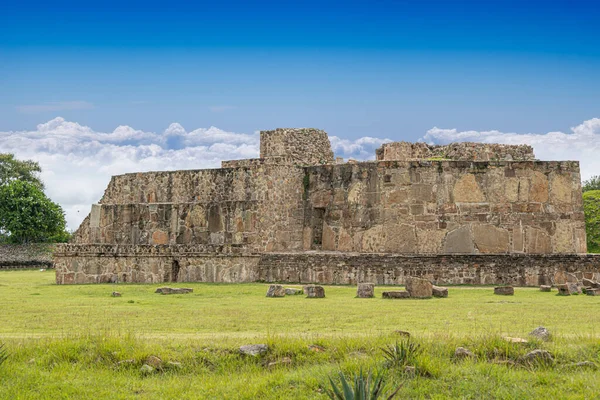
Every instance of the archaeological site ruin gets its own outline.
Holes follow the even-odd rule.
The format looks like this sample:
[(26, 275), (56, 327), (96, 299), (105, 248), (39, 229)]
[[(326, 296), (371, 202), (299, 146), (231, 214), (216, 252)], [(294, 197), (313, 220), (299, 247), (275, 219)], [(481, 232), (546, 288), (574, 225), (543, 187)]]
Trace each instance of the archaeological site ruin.
[(493, 284), (538, 285), (562, 283), (567, 272), (598, 281), (600, 277), (600, 256), (587, 254), (579, 165), (577, 161), (536, 161), (531, 146), (463, 143), (441, 146), (401, 142), (387, 143), (376, 151), (376, 161), (358, 162), (335, 159), (326, 132), (314, 129), (278, 129), (261, 132), (260, 158), (222, 162), (220, 169), (133, 173), (113, 177), (99, 203), (94, 205), (69, 244), (59, 245), (55, 253), (56, 281), (60, 284), (124, 282), (154, 283), (167, 282), (284, 282), (342, 284), (369, 282), (380, 284), (402, 284), (405, 276), (420, 276), (440, 284)]

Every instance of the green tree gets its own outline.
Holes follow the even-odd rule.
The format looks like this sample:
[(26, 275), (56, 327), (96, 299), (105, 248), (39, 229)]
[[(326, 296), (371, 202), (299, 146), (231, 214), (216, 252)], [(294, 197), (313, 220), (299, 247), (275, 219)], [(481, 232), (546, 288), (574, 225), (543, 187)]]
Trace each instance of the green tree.
[(597, 175), (583, 182), (582, 191), (585, 192), (595, 190), (600, 190), (600, 175)]
[(600, 253), (600, 190), (591, 190), (585, 192), (583, 195), (584, 209), (586, 224), (586, 229), (588, 252), (593, 253)]
[(11, 182), (19, 180), (29, 182), (33, 184), (43, 191), (44, 186), (38, 174), (41, 172), (41, 168), (38, 163), (30, 160), (23, 161), (15, 159), (14, 154), (4, 153), (0, 153), (0, 186), (3, 186)]
[(14, 243), (47, 242), (63, 242), (68, 240), (69, 234), (65, 228), (65, 219), (63, 210), (59, 205), (51, 201), (43, 192), (38, 185), (31, 182), (20, 180), (14, 180), (0, 186), (0, 229), (3, 233), (7, 242)]

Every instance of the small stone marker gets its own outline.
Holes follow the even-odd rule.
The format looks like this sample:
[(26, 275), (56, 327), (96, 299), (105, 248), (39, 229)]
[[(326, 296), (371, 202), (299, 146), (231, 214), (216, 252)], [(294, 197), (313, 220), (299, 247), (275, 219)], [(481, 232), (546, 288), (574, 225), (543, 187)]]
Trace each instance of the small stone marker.
[(405, 283), (406, 289), (409, 293), (411, 298), (428, 298), (432, 297), (432, 289), (433, 285), (426, 279), (419, 278), (413, 277), (405, 277)]
[(593, 296), (600, 296), (600, 289), (598, 288), (594, 288), (586, 290), (586, 295)]
[(266, 297), (284, 297), (286, 294), (286, 292), (282, 285), (272, 284), (274, 285), (270, 285), (266, 295)]
[(268, 350), (268, 346), (265, 344), (256, 344), (254, 345), (244, 345), (239, 348), (240, 353), (245, 355), (252, 356), (257, 356), (266, 353)]
[(432, 288), (432, 294), (434, 297), (441, 298), (447, 298), (448, 296), (448, 288), (444, 287), (441, 287), (433, 285)]
[(571, 293), (567, 284), (559, 284), (558, 286), (557, 284), (558, 294), (558, 295), (563, 296), (567, 296), (571, 295)]
[(549, 285), (541, 285), (540, 287), (540, 291), (543, 292), (551, 292), (551, 288), (553, 288)]
[(455, 349), (454, 358), (459, 359), (472, 358), (476, 357), (474, 356), (476, 355), (469, 350), (463, 347), (459, 347)]
[(374, 296), (374, 287), (375, 287), (374, 283), (358, 283), (357, 292), (357, 297), (360, 298), (373, 298)]
[(285, 294), (288, 295), (298, 295), (303, 294), (303, 290), (302, 289), (292, 288), (285, 288)]
[(155, 293), (159, 293), (164, 295), (171, 294), (183, 294), (192, 293), (194, 289), (188, 288), (178, 288), (162, 287), (156, 289)]
[(513, 343), (524, 343), (522, 344), (528, 343), (528, 340), (527, 340), (523, 338), (513, 337), (504, 336), (506, 337), (502, 337), (502, 339), (508, 342)]
[(530, 331), (530, 335), (534, 337), (544, 341), (548, 341), (549, 340), (551, 335), (547, 328), (540, 326), (532, 331), (531, 333)]
[(494, 290), (494, 294), (499, 295), (514, 295), (514, 288), (511, 286), (502, 286), (498, 287), (495, 287)]
[(382, 295), (383, 298), (392, 299), (399, 299), (410, 298), (410, 295), (408, 291), (404, 290), (399, 290), (401, 291), (393, 291), (383, 292)]
[(324, 288), (322, 286), (314, 285), (306, 285), (308, 286), (304, 286), (303, 290), (306, 295), (307, 298), (324, 298), (325, 296)]
[(161, 369), (162, 365), (162, 361), (159, 357), (151, 355), (152, 356), (148, 356), (144, 363), (156, 369)]
[(122, 296), (120, 292), (119, 292), (113, 291), (115, 292), (112, 292), (111, 296), (114, 297), (120, 297)]
[(553, 361), (553, 357), (552, 356), (548, 351), (540, 349), (536, 349), (526, 354), (523, 359), (528, 362), (534, 363), (535, 362), (543, 362), (548, 363)]

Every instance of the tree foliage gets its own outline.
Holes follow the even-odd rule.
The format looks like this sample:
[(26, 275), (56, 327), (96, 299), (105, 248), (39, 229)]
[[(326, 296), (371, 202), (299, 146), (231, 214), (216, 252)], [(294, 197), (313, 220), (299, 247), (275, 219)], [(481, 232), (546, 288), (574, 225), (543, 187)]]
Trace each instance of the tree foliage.
[(54, 242), (63, 242), (68, 240), (69, 235), (66, 231), (64, 213), (61, 207), (50, 200), (36, 184), (22, 180), (15, 180), (0, 186), (0, 230), (4, 232), (5, 240), (11, 243)]
[(591, 190), (585, 192), (583, 195), (584, 208), (586, 224), (586, 229), (588, 252), (592, 253), (600, 253), (600, 190)]
[(600, 190), (600, 175), (597, 175), (583, 182), (582, 190), (584, 193), (590, 191), (596, 190)]
[(39, 176), (41, 169), (38, 163), (30, 160), (26, 160), (24, 161), (15, 159), (14, 154), (4, 153), (0, 153), (0, 187), (14, 181), (23, 181), (28, 182), (43, 190), (44, 186)]

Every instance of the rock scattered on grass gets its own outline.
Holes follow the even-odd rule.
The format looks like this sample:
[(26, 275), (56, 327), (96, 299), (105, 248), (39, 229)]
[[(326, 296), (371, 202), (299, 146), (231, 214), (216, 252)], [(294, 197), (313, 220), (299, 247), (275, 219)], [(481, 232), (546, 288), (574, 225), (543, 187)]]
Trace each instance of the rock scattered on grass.
[(494, 288), (494, 294), (499, 295), (514, 295), (514, 288), (511, 286), (500, 286)]
[(325, 298), (325, 292), (323, 287), (318, 285), (306, 285), (308, 286), (304, 286), (303, 290), (306, 295), (307, 298)]
[(457, 347), (454, 354), (454, 358), (459, 359), (474, 358), (475, 354), (469, 350), (463, 347)]
[(550, 363), (554, 360), (552, 356), (548, 351), (540, 349), (536, 349), (526, 354), (523, 358), (524, 361), (532, 363)]
[(579, 362), (565, 365), (565, 368), (573, 369), (578, 368), (584, 369), (585, 368), (593, 369), (597, 369), (597, 364), (591, 361), (583, 361)]
[(114, 297), (120, 297), (122, 296), (120, 292), (119, 292), (113, 291), (115, 292), (112, 292), (111, 296)]
[(600, 296), (600, 288), (594, 288), (586, 290), (586, 295), (593, 296)]
[(448, 296), (448, 288), (444, 287), (437, 286), (433, 285), (432, 288), (432, 294), (434, 297), (441, 298), (447, 298)]
[(268, 351), (268, 346), (265, 344), (255, 344), (253, 345), (244, 345), (239, 348), (240, 353), (244, 355), (252, 356), (256, 356), (264, 354)]
[(410, 295), (411, 298), (428, 298), (432, 297), (433, 293), (433, 286), (429, 280), (415, 277), (406, 277), (404, 281), (406, 289)]
[(278, 297), (284, 297), (286, 294), (285, 290), (282, 285), (272, 284), (274, 285), (270, 285), (266, 295), (266, 297), (273, 297), (271, 298)]
[(548, 341), (550, 338), (550, 333), (548, 329), (542, 326), (540, 326), (532, 331), (531, 333), (530, 331), (530, 335), (536, 338), (544, 341)]
[(373, 283), (358, 283), (357, 290), (357, 298), (373, 298), (374, 296), (374, 290), (375, 284)]
[(393, 291), (383, 292), (382, 295), (383, 298), (392, 299), (399, 299), (410, 298), (410, 294), (408, 291), (404, 290), (399, 290), (401, 291)]
[(140, 372), (143, 374), (150, 374), (154, 372), (155, 370), (154, 368), (147, 364), (145, 364), (140, 368)]
[(325, 350), (325, 348), (319, 345), (313, 344), (312, 344), (308, 346), (308, 349), (315, 352), (324, 352)]
[(190, 288), (178, 288), (162, 287), (156, 289), (155, 293), (159, 293), (164, 295), (173, 294), (183, 294), (192, 293), (194, 289)]
[(146, 357), (145, 364), (146, 364), (154, 368), (159, 369), (162, 367), (162, 360), (158, 357), (153, 355)]
[(292, 288), (285, 288), (285, 294), (288, 295), (299, 295), (303, 294), (303, 290), (302, 289)]
[(511, 337), (506, 336), (502, 338), (504, 340), (511, 343), (524, 343), (522, 344), (528, 343), (528, 340), (524, 339), (525, 338)]
[(540, 291), (543, 292), (551, 292), (552, 287), (549, 285), (541, 285), (540, 287)]

